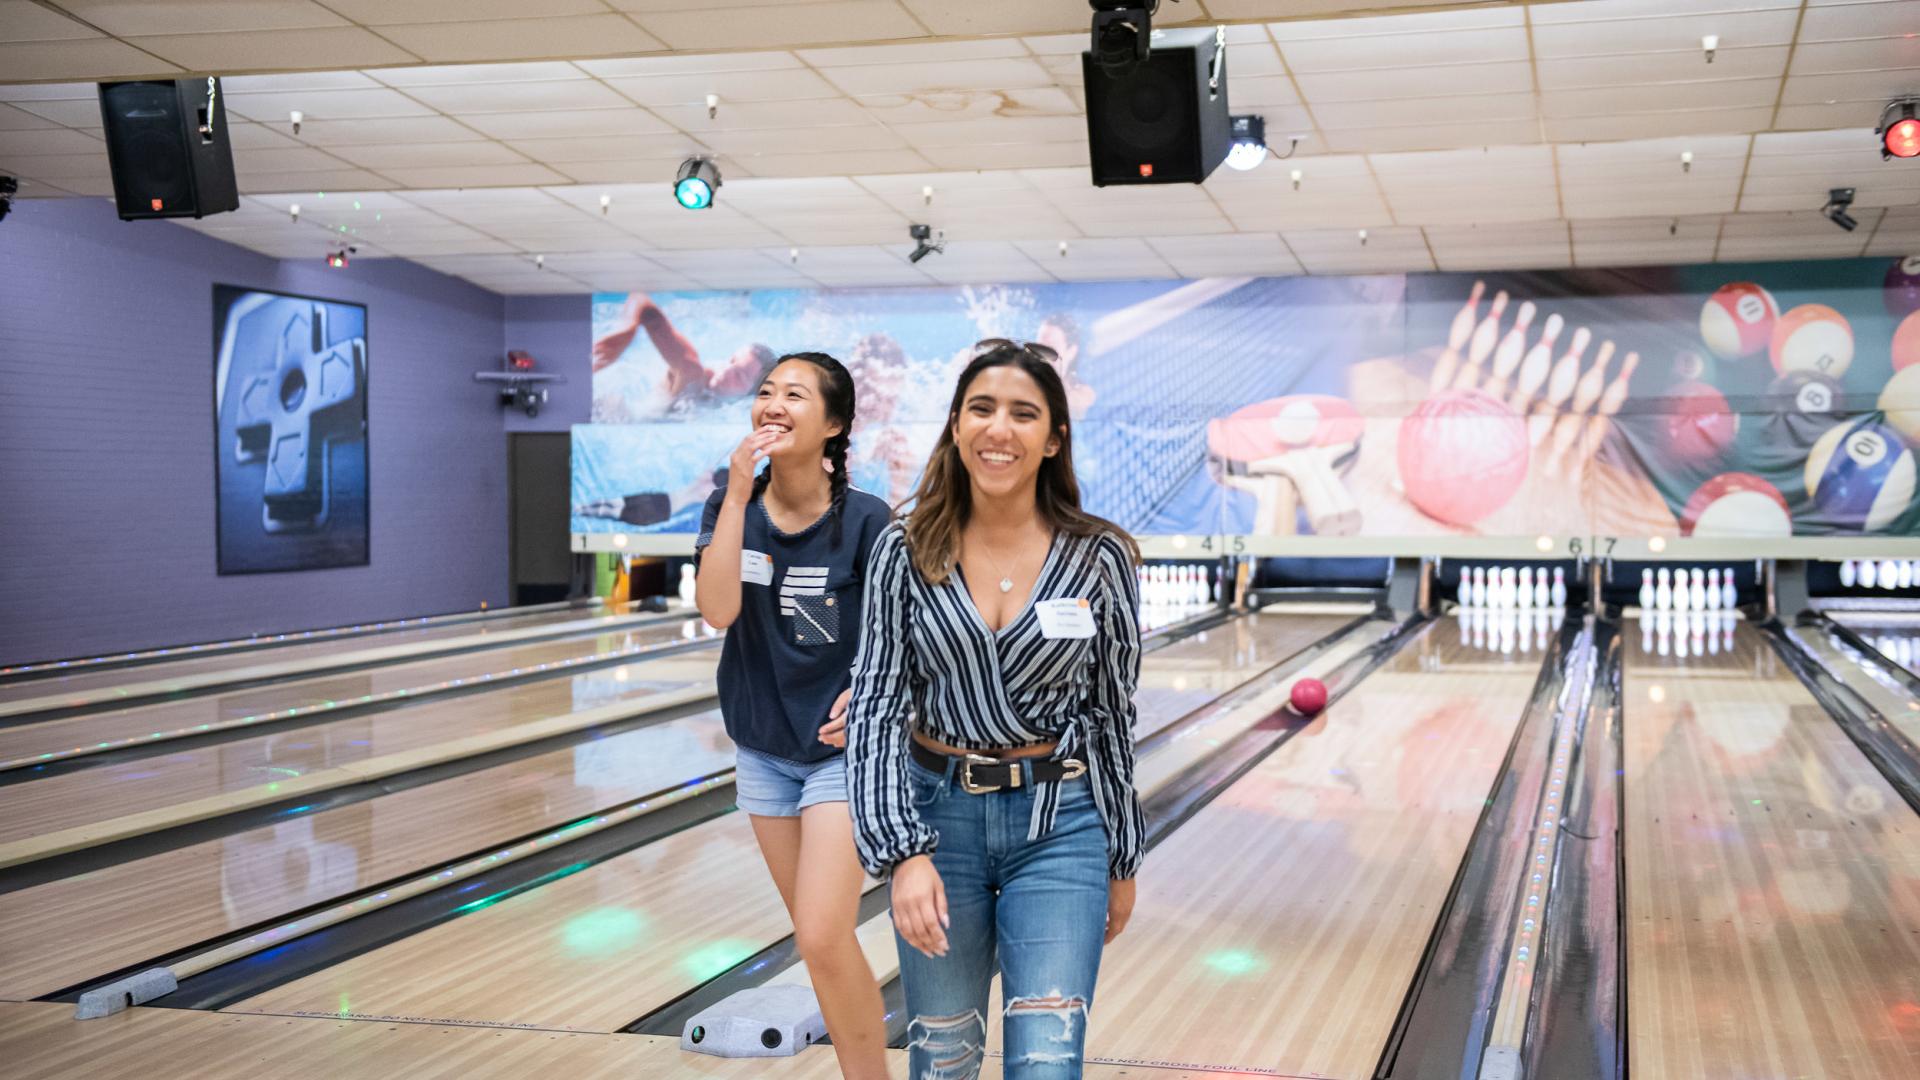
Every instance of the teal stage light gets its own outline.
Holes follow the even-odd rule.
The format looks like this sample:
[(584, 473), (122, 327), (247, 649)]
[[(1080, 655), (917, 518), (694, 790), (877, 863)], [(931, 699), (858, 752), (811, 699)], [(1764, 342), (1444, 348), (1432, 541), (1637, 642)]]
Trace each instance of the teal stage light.
[(676, 200), (685, 208), (696, 210), (711, 207), (716, 192), (722, 182), (718, 169), (710, 160), (703, 158), (689, 158), (681, 165), (677, 174), (674, 190)]

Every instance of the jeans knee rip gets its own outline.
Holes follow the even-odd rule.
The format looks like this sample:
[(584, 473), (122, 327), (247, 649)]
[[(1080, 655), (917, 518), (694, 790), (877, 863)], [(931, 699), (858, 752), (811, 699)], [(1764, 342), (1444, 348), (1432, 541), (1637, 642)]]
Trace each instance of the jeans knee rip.
[(908, 1049), (921, 1049), (927, 1056), (927, 1067), (916, 1080), (973, 1080), (978, 1076), (984, 1057), (985, 1019), (977, 1009), (965, 1013), (943, 1016), (918, 1016), (909, 1024)]
[(1006, 1002), (1004, 1014), (1008, 1022), (1020, 1016), (1050, 1015), (1059, 1018), (1060, 1032), (1050, 1037), (1050, 1041), (1069, 1045), (1070, 1049), (1062, 1052), (1031, 1051), (1021, 1057), (1020, 1061), (1025, 1064), (1068, 1063), (1078, 1059), (1078, 1053), (1070, 1048), (1078, 1038), (1077, 1023), (1084, 1023), (1087, 1013), (1085, 998), (1074, 996), (1070, 997), (1056, 991), (1047, 995), (1011, 998)]

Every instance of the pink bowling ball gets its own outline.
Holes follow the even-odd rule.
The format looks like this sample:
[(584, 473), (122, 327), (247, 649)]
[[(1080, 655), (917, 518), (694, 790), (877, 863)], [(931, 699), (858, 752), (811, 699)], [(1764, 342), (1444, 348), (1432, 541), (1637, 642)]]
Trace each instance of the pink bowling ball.
[(1397, 453), (1400, 476), (1408, 499), (1423, 512), (1444, 523), (1463, 526), (1476, 522), (1504, 506), (1515, 495), (1528, 473), (1529, 441), (1526, 422), (1501, 400), (1478, 390), (1453, 390), (1432, 396), (1400, 423)]

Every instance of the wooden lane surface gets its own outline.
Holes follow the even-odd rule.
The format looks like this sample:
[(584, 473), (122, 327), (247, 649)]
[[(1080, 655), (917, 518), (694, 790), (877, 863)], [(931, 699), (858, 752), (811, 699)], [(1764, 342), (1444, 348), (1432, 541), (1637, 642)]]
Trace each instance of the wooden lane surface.
[[(1443, 619), (1156, 847), (1144, 865), (1133, 923), (1105, 953), (1088, 1032), (1089, 1060), (1161, 1061), (1214, 1069), (1273, 1070), (1291, 1076), (1370, 1078), (1536, 678), (1540, 659), (1461, 646)], [(989, 1046), (1000, 1043), (997, 986)]]
[(128, 816), (241, 794), (265, 784), (283, 783), (318, 772), (520, 726), (598, 706), (711, 683), (719, 651), (711, 648), (701, 653), (643, 661), (490, 692), (220, 744), (0, 788), (0, 845)]
[(37, 997), (208, 940), (477, 852), (517, 836), (532, 834), (733, 765), (734, 751), (715, 710), (399, 792), (6, 894), (0, 894), (0, 1000)]
[[(729, 1060), (680, 1052), (674, 1038), (463, 1026), (316, 1016), (234, 1015), (141, 1007), (98, 1020), (75, 1021), (67, 1004), (0, 1004), (0, 1060), (8, 1061), (12, 1080), (151, 1080), (158, 1076), (192, 1076), (200, 1080), (254, 1080), (288, 1077), (324, 1077), (330, 1080), (512, 1080), (551, 1075), (576, 1080), (634, 1080), (638, 1078), (714, 1078), (718, 1080), (835, 1080), (839, 1073), (830, 1047), (813, 1047), (791, 1058)], [(1213, 1076), (1174, 1069), (1088, 1066), (1086, 1080), (1218, 1080)], [(889, 1051), (890, 1074), (904, 1077), (907, 1066), (905, 1051)], [(998, 1058), (988, 1059), (981, 1080), (999, 1080), (1003, 1075)]]
[(1138, 716), (1134, 738), (1143, 739), (1239, 685), (1258, 672), (1294, 654), (1354, 620), (1354, 614), (1296, 615), (1270, 611), (1249, 613), (1212, 630), (1203, 631), (1148, 654), (1144, 660), (1136, 705)]
[[(746, 815), (730, 814), (532, 891), (520, 894), (236, 1004), (229, 1012), (337, 1012), (345, 1000), (353, 1013), (426, 1016), (453, 1021), (535, 1025), (570, 1030), (616, 1030), (789, 933), (791, 926), (759, 856)], [(1208, 643), (1193, 641), (1151, 654), (1144, 663), (1151, 671), (1164, 662), (1190, 665), (1210, 651), (1227, 663), (1240, 643), (1236, 635), (1214, 634)]]
[(1626, 882), (1629, 1073), (1639, 1080), (1710, 1080), (1754, 1077), (1883, 1078), (1920, 1076), (1920, 821), (1781, 662), (1758, 631), (1742, 623), (1731, 652), (1679, 662), (1647, 655), (1629, 631), (1623, 692), (1624, 778), (1623, 846)]
[(604, 609), (588, 608), (546, 612), (494, 621), (469, 622), (322, 641), (297, 643), (235, 653), (186, 658), (123, 669), (87, 672), (0, 685), (0, 704), (48, 696), (85, 694), (120, 686), (199, 677), (272, 663), (290, 663), (334, 657), (371, 648), (420, 644), (470, 636), (483, 637), (605, 617)]
[(287, 719), (294, 710), (315, 722), (340, 709), (354, 707), (372, 698), (393, 699), (461, 684), (480, 684), (547, 665), (556, 668), (587, 661), (602, 653), (672, 644), (687, 639), (686, 629), (700, 626), (692, 621), (580, 636), (353, 671), (336, 672), (151, 705), (0, 728), (0, 762), (29, 759), (78, 747), (108, 748), (114, 744), (152, 742), (154, 737), (195, 734), (203, 730)]

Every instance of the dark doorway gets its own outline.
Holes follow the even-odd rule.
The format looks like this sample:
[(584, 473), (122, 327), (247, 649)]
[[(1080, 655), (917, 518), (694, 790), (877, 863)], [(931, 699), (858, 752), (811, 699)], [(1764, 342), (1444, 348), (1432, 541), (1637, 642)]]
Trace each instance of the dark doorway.
[(513, 603), (523, 605), (569, 599), (573, 579), (569, 529), (570, 437), (568, 433), (523, 432), (510, 434), (510, 560)]

